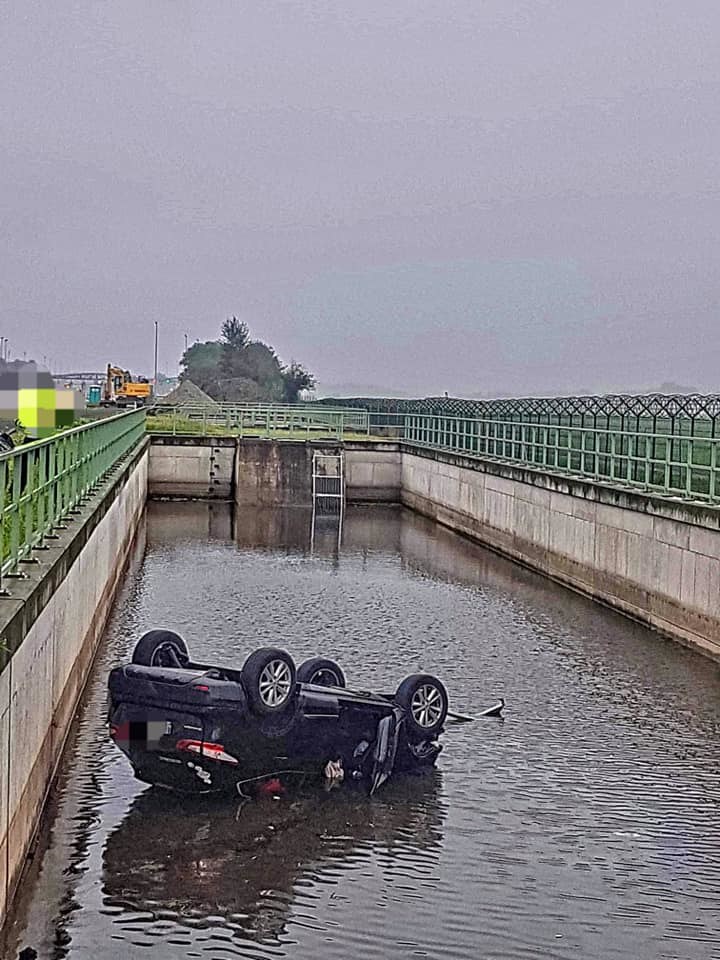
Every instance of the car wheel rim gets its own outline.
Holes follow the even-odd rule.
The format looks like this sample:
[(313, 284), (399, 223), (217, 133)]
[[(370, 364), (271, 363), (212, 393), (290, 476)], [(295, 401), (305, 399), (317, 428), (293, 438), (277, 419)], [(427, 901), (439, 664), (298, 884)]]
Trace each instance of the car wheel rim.
[(280, 706), (288, 699), (292, 685), (292, 677), (289, 665), (284, 660), (273, 660), (264, 667), (259, 679), (259, 692), (262, 702), (267, 706), (273, 708)]
[(414, 720), (422, 729), (429, 729), (436, 725), (442, 716), (443, 708), (443, 698), (441, 692), (435, 685), (426, 684), (418, 688), (411, 700), (411, 712)]
[(339, 678), (334, 671), (326, 668), (324, 668), (315, 672), (312, 676), (310, 682), (312, 684), (324, 686), (340, 686)]

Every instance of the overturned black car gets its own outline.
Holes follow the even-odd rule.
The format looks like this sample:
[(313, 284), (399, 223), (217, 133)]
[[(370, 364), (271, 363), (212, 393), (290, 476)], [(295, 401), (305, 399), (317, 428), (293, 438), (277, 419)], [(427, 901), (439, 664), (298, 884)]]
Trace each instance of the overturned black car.
[(186, 793), (238, 792), (244, 795), (266, 779), (292, 773), (309, 773), (338, 781), (343, 779), (365, 785), (371, 794), (396, 770), (409, 770), (433, 765), (442, 748), (438, 742), (448, 714), (448, 696), (442, 683), (432, 675), (415, 673), (401, 682), (394, 694), (377, 694), (347, 689), (342, 669), (334, 661), (317, 656), (296, 667), (288, 652), (266, 647), (251, 653), (240, 670), (192, 663), (185, 643), (177, 633), (153, 629), (138, 640), (130, 665), (114, 668), (109, 675), (109, 721), (111, 738), (129, 759), (138, 780)]

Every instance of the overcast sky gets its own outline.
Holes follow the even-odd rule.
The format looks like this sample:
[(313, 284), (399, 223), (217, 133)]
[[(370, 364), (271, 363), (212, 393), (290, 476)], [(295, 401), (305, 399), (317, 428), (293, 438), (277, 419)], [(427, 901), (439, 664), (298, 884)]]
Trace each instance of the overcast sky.
[(56, 369), (100, 369), (108, 360), (151, 374), (154, 320), (161, 324), (160, 368), (175, 371), (187, 332), (191, 340), (215, 337), (226, 315), (240, 316), (287, 361), (298, 358), (313, 370), (326, 390), (341, 386), (420, 394), (545, 394), (650, 387), (668, 380), (717, 392), (720, 355), (720, 4), (715, 0), (368, 0), (356, 4), (335, 0), (96, 0), (11, 0), (0, 5), (0, 211), (0, 335), (9, 337), (11, 353), (50, 358)]

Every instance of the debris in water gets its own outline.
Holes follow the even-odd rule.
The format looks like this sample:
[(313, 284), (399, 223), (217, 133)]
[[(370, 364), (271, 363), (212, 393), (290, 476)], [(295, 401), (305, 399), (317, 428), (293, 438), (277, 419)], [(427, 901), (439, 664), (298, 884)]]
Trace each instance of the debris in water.
[(326, 779), (332, 782), (341, 782), (344, 778), (344, 771), (341, 759), (330, 760), (327, 764), (324, 770), (324, 775)]
[(265, 795), (275, 796), (284, 793), (284, 788), (279, 778), (275, 777), (262, 783), (258, 788), (258, 794)]

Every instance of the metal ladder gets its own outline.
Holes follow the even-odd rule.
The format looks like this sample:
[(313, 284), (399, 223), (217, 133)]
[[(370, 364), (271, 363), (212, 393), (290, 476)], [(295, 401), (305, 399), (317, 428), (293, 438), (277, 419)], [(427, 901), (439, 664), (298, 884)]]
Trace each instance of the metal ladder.
[(321, 519), (322, 540), (329, 532), (326, 521), (330, 521), (333, 531), (337, 520), (337, 532), (332, 534), (334, 540), (336, 536), (336, 550), (340, 549), (341, 544), (345, 502), (345, 483), (344, 456), (342, 452), (338, 454), (326, 454), (314, 452), (312, 467), (312, 493), (311, 554), (314, 553), (318, 528), (318, 519)]
[(344, 456), (342, 452), (338, 454), (325, 454), (314, 451), (312, 467), (312, 487), (313, 509), (320, 513), (342, 513), (344, 509), (345, 491)]

